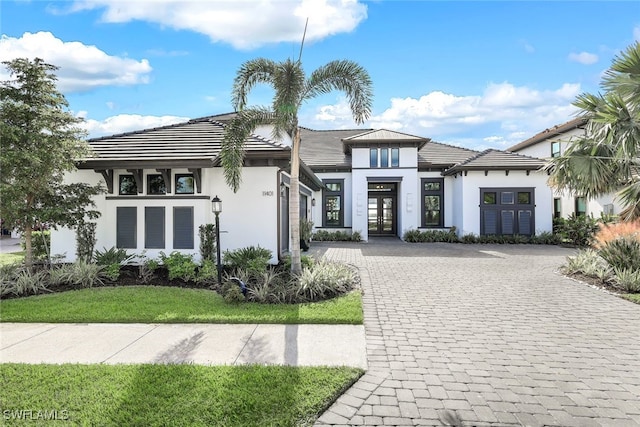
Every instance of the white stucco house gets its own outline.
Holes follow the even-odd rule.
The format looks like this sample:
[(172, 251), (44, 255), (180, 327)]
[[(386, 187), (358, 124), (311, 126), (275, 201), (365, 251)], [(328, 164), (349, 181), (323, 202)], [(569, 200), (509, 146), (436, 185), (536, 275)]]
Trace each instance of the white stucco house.
[[(314, 130), (303, 128), (301, 151), (301, 216), (311, 219), (317, 229), (359, 231), (365, 241), (375, 236), (401, 237), (409, 229), (443, 229), (455, 227), (457, 234), (533, 234), (552, 229), (553, 196), (547, 184), (547, 173), (540, 170), (545, 161), (533, 156), (490, 149), (480, 152), (439, 143), (426, 138), (382, 129)], [(102, 215), (97, 221), (97, 248), (120, 247), (133, 254), (144, 251), (151, 257), (177, 250), (199, 255), (198, 226), (214, 221), (210, 200), (217, 195), (224, 204), (220, 217), (221, 247), (225, 251), (257, 244), (272, 251), (275, 261), (289, 248), (288, 200), (290, 140), (273, 141), (268, 127), (261, 128), (248, 140), (240, 190), (234, 194), (225, 183), (219, 157), (225, 127), (233, 113), (200, 118), (173, 125), (88, 140), (95, 155), (79, 162), (79, 170), (65, 177), (70, 182), (102, 183), (108, 192), (95, 198)], [(52, 254), (65, 254), (68, 261), (75, 258), (75, 231), (63, 229), (52, 233)]]
[[(507, 149), (508, 151), (547, 160), (561, 155), (572, 139), (585, 136), (587, 119), (577, 118), (545, 130)], [(603, 214), (616, 215), (622, 211), (623, 207), (616, 199), (615, 193), (611, 193), (597, 198), (587, 198), (582, 195), (567, 191), (563, 192), (553, 191), (553, 216), (566, 218), (572, 215), (588, 215), (598, 218)]]

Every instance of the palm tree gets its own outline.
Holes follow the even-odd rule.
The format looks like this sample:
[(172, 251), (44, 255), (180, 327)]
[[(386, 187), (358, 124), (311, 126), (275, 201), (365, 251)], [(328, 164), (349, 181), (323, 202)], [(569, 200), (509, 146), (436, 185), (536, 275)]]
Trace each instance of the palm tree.
[[(232, 91), (232, 103), (237, 114), (226, 129), (221, 152), (221, 164), (224, 170), (225, 180), (235, 193), (241, 184), (241, 171), (244, 159), (244, 145), (247, 138), (259, 125), (270, 124), (273, 128), (272, 137), (278, 141), (285, 133), (292, 141), (290, 165), (291, 169), (289, 215), (291, 231), (291, 272), (297, 274), (301, 272), (299, 229), (299, 173), (300, 161), (299, 156), (301, 140), (298, 122), (298, 112), (303, 102), (338, 89), (346, 94), (355, 123), (361, 124), (370, 116), (372, 101), (372, 82), (366, 70), (354, 62), (347, 60), (332, 61), (312, 72), (308, 79), (304, 73), (300, 60), (294, 61), (290, 59), (280, 62), (259, 58), (244, 63), (237, 72)], [(269, 84), (275, 92), (271, 107), (247, 107), (247, 97), (252, 88), (259, 83)]]
[(573, 104), (580, 109), (579, 115), (587, 120), (585, 136), (572, 140), (562, 156), (552, 159), (547, 166), (551, 171), (550, 184), (560, 190), (569, 190), (577, 194), (591, 198), (617, 191), (617, 197), (625, 207), (620, 215), (622, 220), (631, 221), (640, 218), (640, 42), (635, 42), (612, 61), (612, 65), (605, 74), (601, 83), (605, 94), (580, 94)]

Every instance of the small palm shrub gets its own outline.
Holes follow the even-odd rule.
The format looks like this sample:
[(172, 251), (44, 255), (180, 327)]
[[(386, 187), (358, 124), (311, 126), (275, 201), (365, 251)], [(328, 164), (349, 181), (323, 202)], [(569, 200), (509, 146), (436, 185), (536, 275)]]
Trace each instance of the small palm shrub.
[(640, 270), (640, 239), (636, 239), (632, 237), (622, 237), (607, 242), (599, 249), (598, 253), (611, 267), (621, 269), (627, 269), (632, 271), (636, 271)]
[(195, 280), (197, 265), (193, 260), (193, 255), (189, 254), (184, 254), (177, 251), (173, 251), (167, 256), (164, 252), (160, 252), (160, 259), (163, 265), (166, 266), (168, 273), (168, 277), (170, 280), (179, 279), (186, 282)]
[(248, 271), (253, 274), (260, 275), (267, 267), (272, 256), (272, 253), (269, 249), (253, 246), (246, 247), (231, 251), (225, 251), (223, 257), (224, 263), (234, 270), (239, 269), (243, 269)]
[(103, 247), (103, 251), (97, 250), (95, 251), (94, 260), (96, 264), (105, 266), (113, 264), (118, 264), (123, 265), (127, 264), (132, 261), (135, 257), (135, 255), (129, 255), (125, 249), (113, 247), (107, 249)]
[(322, 260), (316, 264), (313, 268), (304, 268), (298, 279), (297, 295), (306, 300), (311, 301), (331, 298), (335, 296), (346, 292), (351, 289), (355, 281), (355, 274), (353, 270), (344, 264), (335, 263)]

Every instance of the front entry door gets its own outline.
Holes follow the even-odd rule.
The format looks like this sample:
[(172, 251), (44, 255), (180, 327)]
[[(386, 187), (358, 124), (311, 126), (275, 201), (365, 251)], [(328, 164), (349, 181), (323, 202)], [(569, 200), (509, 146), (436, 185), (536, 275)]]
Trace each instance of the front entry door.
[(391, 195), (384, 195), (370, 194), (368, 198), (368, 235), (395, 235), (395, 196)]

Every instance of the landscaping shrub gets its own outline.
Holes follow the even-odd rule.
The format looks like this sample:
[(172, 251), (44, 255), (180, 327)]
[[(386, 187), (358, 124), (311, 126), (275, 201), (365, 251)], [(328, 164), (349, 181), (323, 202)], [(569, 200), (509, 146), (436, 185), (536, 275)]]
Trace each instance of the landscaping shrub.
[[(306, 255), (301, 255), (301, 263), (303, 268), (311, 268), (314, 264), (315, 260), (311, 257)], [(287, 271), (291, 271), (291, 256), (288, 255), (283, 258), (283, 269)]]
[(600, 271), (609, 267), (601, 256), (594, 250), (590, 248), (579, 251), (577, 255), (568, 257), (564, 270), (569, 274), (573, 274), (578, 273), (594, 277), (599, 277)]
[(312, 301), (330, 298), (345, 292), (352, 288), (355, 280), (355, 274), (353, 270), (344, 264), (334, 263), (323, 260), (315, 264), (313, 268), (304, 268), (298, 280), (297, 295), (308, 301)]
[(305, 218), (301, 218), (299, 228), (300, 236), (300, 240), (303, 241), (308, 245), (312, 238), (312, 232), (314, 223), (312, 221)]
[(40, 293), (48, 290), (47, 274), (46, 270), (35, 270), (28, 268), (21, 264), (16, 263), (0, 266), (0, 297), (4, 297), (8, 295), (21, 296)]
[(213, 260), (208, 259), (203, 261), (201, 265), (198, 267), (195, 281), (198, 283), (208, 284), (213, 283), (217, 280), (217, 268)]
[(70, 269), (68, 283), (73, 285), (77, 285), (87, 289), (95, 286), (105, 285), (102, 279), (103, 275), (102, 272), (105, 266), (103, 266), (78, 260), (72, 264)]
[(640, 240), (632, 237), (622, 237), (609, 241), (602, 246), (598, 251), (600, 256), (614, 269), (627, 269), (632, 271), (636, 271), (640, 270)]
[(199, 246), (201, 258), (203, 261), (208, 260), (215, 261), (216, 251), (216, 231), (215, 224), (204, 224), (199, 226), (200, 248)]
[(460, 241), (456, 234), (456, 230), (453, 226), (450, 230), (423, 230), (423, 231), (414, 229), (405, 231), (403, 235), (403, 240), (407, 242), (414, 243), (425, 242), (429, 243), (434, 242), (443, 242), (456, 243)]
[(636, 293), (640, 292), (640, 270), (635, 270), (624, 268), (614, 267), (615, 277), (615, 282), (625, 291), (631, 293)]
[[(43, 231), (32, 231), (32, 253), (34, 261), (39, 260), (43, 260), (47, 258), (50, 252), (50, 230), (45, 230)], [(21, 239), (21, 244), (22, 250), (25, 250), (25, 241), (23, 235)]]
[(95, 262), (99, 265), (106, 266), (114, 264), (124, 265), (130, 263), (136, 256), (128, 254), (126, 250), (121, 248), (111, 247), (109, 250), (103, 247), (103, 251), (97, 250), (96, 249), (94, 257)]
[(244, 295), (238, 283), (233, 280), (230, 280), (230, 278), (226, 278), (226, 280), (223, 280), (223, 286), (222, 284), (221, 294), (225, 301), (229, 303), (238, 303), (243, 302), (246, 300)]
[(163, 265), (167, 267), (169, 280), (179, 279), (186, 282), (195, 280), (197, 264), (193, 260), (193, 255), (189, 254), (184, 254), (177, 251), (172, 251), (168, 257), (162, 250), (160, 253), (160, 259)]
[(606, 244), (620, 238), (624, 238), (639, 241), (640, 243), (640, 219), (639, 221), (629, 222), (607, 223), (601, 224), (594, 237), (594, 247), (599, 248), (606, 246)]
[(584, 215), (577, 216), (574, 214), (567, 219), (563, 218), (555, 218), (553, 226), (555, 234), (559, 235), (563, 243), (581, 247), (590, 246), (598, 229), (598, 223), (593, 217)]
[(225, 251), (223, 257), (224, 263), (234, 270), (239, 269), (243, 269), (253, 274), (260, 275), (267, 267), (272, 256), (272, 252), (268, 249), (254, 246), (250, 246), (232, 251)]
[(322, 230), (317, 230), (313, 235), (313, 241), (350, 241), (357, 242), (361, 241), (361, 233), (358, 231), (354, 231), (350, 232), (339, 230), (334, 231)]
[(96, 242), (96, 228), (97, 224), (92, 222), (83, 222), (78, 224), (76, 232), (76, 253), (77, 259), (87, 262), (90, 262), (93, 258), (93, 254)]
[(551, 232), (541, 232), (541, 233), (531, 236), (529, 240), (533, 244), (557, 245), (561, 243), (561, 240), (560, 236)]

